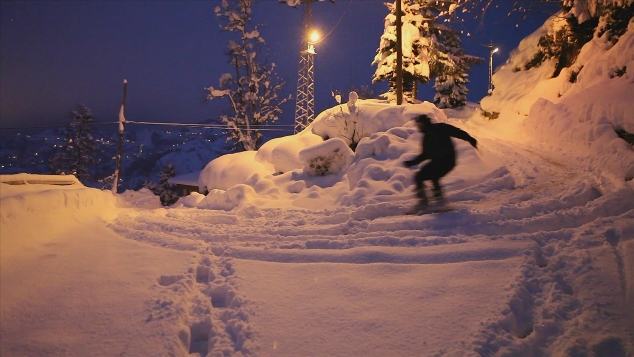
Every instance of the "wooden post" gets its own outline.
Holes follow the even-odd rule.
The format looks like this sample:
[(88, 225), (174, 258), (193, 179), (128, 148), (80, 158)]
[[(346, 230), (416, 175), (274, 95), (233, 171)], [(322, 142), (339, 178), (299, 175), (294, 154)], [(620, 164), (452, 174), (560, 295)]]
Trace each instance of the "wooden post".
[(119, 131), (118, 146), (116, 162), (116, 166), (114, 175), (114, 179), (112, 187), (112, 192), (116, 194), (118, 189), (118, 183), (120, 175), (121, 170), (122, 154), (123, 147), (124, 127), (125, 120), (124, 113), (126, 103), (127, 89), (127, 79), (124, 79), (123, 84), (124, 84), (122, 105), (120, 109), (119, 116)]
[(397, 88), (396, 86), (397, 101), (397, 105), (401, 105), (403, 100), (403, 92), (402, 59), (402, 32), (401, 1), (403, 0), (396, 0), (396, 33), (397, 45), (396, 43), (397, 51), (396, 74)]

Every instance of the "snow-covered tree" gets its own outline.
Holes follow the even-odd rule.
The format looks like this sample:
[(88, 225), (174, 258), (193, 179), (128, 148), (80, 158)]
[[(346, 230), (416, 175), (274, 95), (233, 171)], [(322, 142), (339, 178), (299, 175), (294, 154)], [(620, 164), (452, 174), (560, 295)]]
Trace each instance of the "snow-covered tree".
[(440, 33), (440, 41), (438, 41), (439, 51), (439, 55), (436, 72), (439, 74), (436, 76), (434, 88), (436, 92), (434, 99), (434, 103), (440, 108), (454, 108), (466, 105), (467, 95), (469, 91), (466, 86), (469, 82), (468, 77), (468, 73), (472, 65), (483, 63), (483, 58), (466, 54), (462, 46), (460, 38), (458, 33), (452, 29), (445, 27)]
[(396, 101), (396, 62), (397, 58), (396, 37), (396, 1), (401, 1), (402, 21), (402, 61), (403, 71), (402, 76), (404, 100), (410, 102), (414, 100), (414, 90), (416, 82), (427, 83), (432, 76), (430, 68), (436, 56), (436, 49), (433, 23), (437, 15), (434, 7), (437, 2), (413, 0), (397, 0), (393, 3), (386, 3), (390, 13), (385, 17), (384, 32), (380, 40), (380, 44), (372, 64), (378, 66), (371, 81), (376, 82), (388, 80), (388, 92), (381, 96), (391, 101)]
[[(432, 78), (436, 77), (436, 88), (440, 95), (438, 102), (449, 107), (464, 105), (467, 91), (466, 86), (469, 68), (473, 64), (479, 63), (483, 59), (465, 54), (460, 41), (458, 33), (443, 25), (441, 21), (453, 13), (455, 3), (432, 0), (396, 0), (401, 2), (402, 18), (403, 74), (403, 96), (406, 101), (411, 102), (415, 101), (415, 93), (416, 83), (427, 84)], [(391, 101), (396, 100), (396, 3), (385, 3), (390, 12), (385, 19), (385, 31), (381, 38), (380, 45), (373, 62), (377, 67), (373, 78), (373, 82), (388, 80), (388, 92), (381, 95)]]
[(93, 137), (93, 129), (92, 125), (95, 121), (91, 110), (83, 104), (78, 104), (75, 111), (70, 112), (69, 115), (71, 122), (65, 130), (65, 144), (59, 148), (59, 151), (49, 160), (49, 167), (54, 174), (73, 174), (84, 184), (96, 181), (92, 173), (99, 161), (98, 156), (102, 152)]
[(217, 98), (228, 98), (231, 108), (229, 114), (222, 114), (219, 119), (229, 127), (228, 132), (228, 142), (232, 142), (233, 149), (252, 150), (257, 150), (262, 143), (262, 135), (259, 130), (261, 124), (273, 122), (279, 119), (278, 115), (282, 112), (281, 106), (292, 97), (279, 97), (278, 93), (284, 84), (276, 75), (274, 63), (269, 64), (257, 55), (263, 51), (265, 41), (261, 36), (257, 26), (250, 25), (253, 0), (236, 0), (231, 4), (226, 0), (222, 0), (221, 5), (215, 8), (216, 16), (224, 22), (220, 27), (225, 31), (235, 34), (235, 38), (230, 40), (228, 54), (234, 73), (224, 73), (219, 80), (219, 88), (211, 86), (205, 89), (208, 101)]
[(147, 180), (144, 186), (150, 190), (156, 195), (159, 196), (162, 205), (167, 206), (171, 205), (178, 201), (179, 198), (174, 185), (169, 183), (169, 179), (177, 175), (173, 163), (169, 163), (164, 166), (162, 170), (159, 174), (159, 184)]

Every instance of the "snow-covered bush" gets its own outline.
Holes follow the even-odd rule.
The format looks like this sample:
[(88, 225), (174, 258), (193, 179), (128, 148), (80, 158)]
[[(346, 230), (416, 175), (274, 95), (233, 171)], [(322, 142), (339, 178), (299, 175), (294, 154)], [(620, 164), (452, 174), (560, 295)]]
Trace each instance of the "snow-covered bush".
[(410, 106), (395, 106), (378, 100), (361, 100), (356, 96), (352, 96), (348, 103), (336, 106), (320, 113), (310, 127), (313, 133), (318, 135), (324, 139), (337, 138), (343, 139), (354, 152), (360, 140), (377, 132), (383, 132), (395, 127), (401, 126), (408, 120), (412, 118), (420, 111), (427, 112), (443, 113), (432, 104), (427, 102)]
[(303, 168), (303, 163), (299, 158), (299, 152), (303, 149), (323, 142), (322, 137), (314, 134), (307, 129), (295, 135), (272, 140), (263, 145), (256, 155), (255, 160), (259, 162), (272, 164), (275, 173), (283, 173)]
[(324, 176), (330, 174), (337, 174), (345, 168), (349, 156), (353, 154), (352, 150), (350, 149), (345, 141), (339, 138), (334, 138), (300, 151), (299, 157), (304, 163), (304, 172), (312, 176)]

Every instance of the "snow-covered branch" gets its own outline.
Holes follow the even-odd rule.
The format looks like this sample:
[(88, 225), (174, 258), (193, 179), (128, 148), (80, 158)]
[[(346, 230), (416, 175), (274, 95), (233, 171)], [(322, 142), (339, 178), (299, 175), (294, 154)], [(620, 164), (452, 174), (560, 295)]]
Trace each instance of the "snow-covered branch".
[(258, 51), (262, 49), (265, 43), (256, 25), (249, 28), (252, 0), (236, 0), (231, 3), (227, 0), (223, 0), (221, 5), (216, 8), (215, 13), (224, 23), (220, 26), (223, 30), (235, 33), (235, 37), (228, 42), (228, 55), (235, 74), (225, 74), (219, 79), (219, 88), (209, 87), (205, 88), (208, 101), (217, 98), (228, 97), (232, 113), (219, 116), (220, 121), (228, 126), (228, 141), (233, 142), (235, 148), (246, 150), (256, 150), (261, 144), (262, 136), (258, 129), (262, 123), (276, 121), (282, 111), (281, 106), (289, 100), (290, 96), (286, 98), (279, 98), (277, 94), (284, 84), (274, 73), (275, 64), (268, 64), (262, 61), (258, 55)]

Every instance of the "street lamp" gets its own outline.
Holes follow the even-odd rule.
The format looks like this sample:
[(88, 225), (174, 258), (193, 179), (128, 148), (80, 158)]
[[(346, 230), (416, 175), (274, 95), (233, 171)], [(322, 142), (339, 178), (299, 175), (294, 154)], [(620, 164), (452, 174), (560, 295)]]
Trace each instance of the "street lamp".
[(319, 34), (317, 31), (313, 31), (310, 35), (307, 42), (308, 44), (307, 54), (308, 53), (314, 55), (316, 54), (314, 45), (318, 42), (319, 38)]
[(492, 83), (493, 65), (493, 54), (497, 52), (498, 52), (499, 48), (494, 48), (492, 42), (486, 47), (488, 47), (490, 52), (489, 71), (489, 80), (488, 91), (488, 95), (492, 95), (493, 87)]

